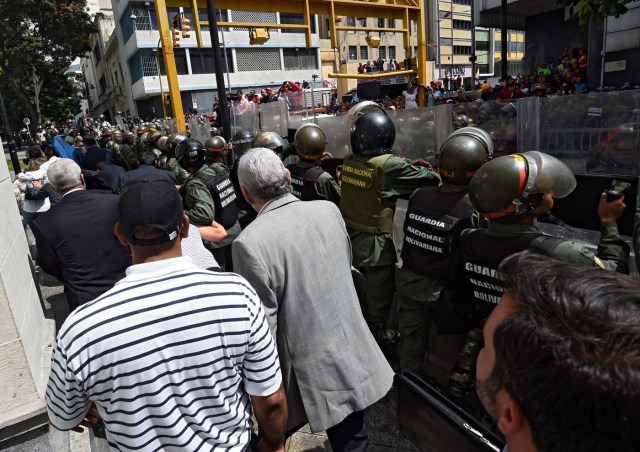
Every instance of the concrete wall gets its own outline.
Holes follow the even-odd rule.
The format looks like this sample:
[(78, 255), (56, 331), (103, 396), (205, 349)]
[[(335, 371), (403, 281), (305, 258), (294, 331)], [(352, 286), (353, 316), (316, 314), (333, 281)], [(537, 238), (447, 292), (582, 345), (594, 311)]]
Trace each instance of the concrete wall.
[(43, 398), (49, 371), (54, 334), (54, 322), (45, 318), (39, 295), (31, 272), (29, 251), (12, 187), (12, 183), (4, 157), (0, 162), (0, 265), (0, 364), (0, 436), (0, 441), (19, 433), (46, 423), (45, 403)]

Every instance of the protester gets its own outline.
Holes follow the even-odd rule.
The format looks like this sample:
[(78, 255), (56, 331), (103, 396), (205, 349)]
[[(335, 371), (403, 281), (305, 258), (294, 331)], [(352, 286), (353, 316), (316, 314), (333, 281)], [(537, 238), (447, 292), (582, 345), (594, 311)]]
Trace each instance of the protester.
[(351, 247), (340, 212), (333, 203), (325, 201), (300, 201), (291, 194), (290, 176), (279, 157), (268, 148), (251, 149), (240, 159), (238, 173), (242, 193), (258, 214), (257, 218), (243, 231), (233, 244), (233, 257), (236, 271), (252, 284), (264, 306), (271, 331), (277, 342), (289, 408), (288, 435), (293, 433), (308, 422), (312, 432), (326, 431), (333, 451), (367, 450), (369, 446), (364, 421), (363, 410), (384, 396), (391, 387), (393, 373), (364, 322), (351, 275)]
[(261, 436), (256, 446), (257, 450), (283, 450), (287, 412), (277, 354), (260, 301), (245, 280), (236, 275), (207, 272), (194, 265), (188, 257), (182, 257), (181, 240), (187, 237), (189, 222), (182, 209), (182, 201), (174, 185), (166, 179), (143, 177), (127, 184), (118, 202), (118, 221), (115, 232), (122, 245), (131, 247), (133, 259), (125, 277), (103, 296), (83, 307), (69, 317), (58, 334), (46, 396), (49, 418), (54, 427), (65, 430), (92, 425), (102, 418), (110, 448), (133, 450), (196, 450), (204, 446), (247, 449), (251, 440), (251, 405), (260, 426)]

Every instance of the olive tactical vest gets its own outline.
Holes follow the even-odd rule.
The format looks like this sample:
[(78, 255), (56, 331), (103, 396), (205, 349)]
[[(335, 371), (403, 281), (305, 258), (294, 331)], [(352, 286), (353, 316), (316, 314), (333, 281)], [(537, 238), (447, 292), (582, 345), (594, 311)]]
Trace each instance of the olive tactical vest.
[(380, 195), (383, 167), (392, 156), (388, 154), (372, 157), (367, 160), (358, 159), (355, 155), (349, 154), (344, 160), (340, 178), (342, 190), (341, 188), (340, 210), (347, 226), (357, 231), (375, 234), (382, 233), (391, 233), (393, 224), (395, 205), (383, 202)]
[(199, 173), (193, 176), (202, 180), (207, 187), (213, 199), (215, 210), (215, 221), (221, 224), (226, 230), (235, 224), (238, 218), (238, 209), (236, 203), (237, 196), (232, 182), (228, 173), (216, 171), (215, 175)]

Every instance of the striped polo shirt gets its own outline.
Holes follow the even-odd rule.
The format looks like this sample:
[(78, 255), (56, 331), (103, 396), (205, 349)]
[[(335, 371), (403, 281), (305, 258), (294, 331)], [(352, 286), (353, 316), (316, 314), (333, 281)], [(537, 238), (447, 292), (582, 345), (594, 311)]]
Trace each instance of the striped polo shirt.
[(46, 396), (48, 412), (52, 425), (63, 430), (71, 429), (81, 422), (93, 401), (104, 421), (111, 450), (177, 451), (244, 450), (250, 439), (251, 419), (250, 395), (267, 396), (277, 391), (282, 380), (277, 352), (260, 301), (252, 287), (240, 276), (229, 273), (212, 273), (194, 266), (188, 256), (130, 266), (124, 278), (101, 297), (76, 309), (68, 318), (58, 334)]

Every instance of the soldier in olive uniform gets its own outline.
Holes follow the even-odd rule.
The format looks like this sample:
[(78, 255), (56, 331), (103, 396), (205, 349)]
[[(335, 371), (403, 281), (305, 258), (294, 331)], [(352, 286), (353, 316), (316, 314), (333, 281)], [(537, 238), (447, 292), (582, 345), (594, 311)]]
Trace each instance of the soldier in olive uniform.
[(430, 325), (434, 318), (436, 305), (440, 298), (455, 296), (462, 280), (462, 255), (458, 242), (461, 231), (478, 223), (468, 196), (468, 186), (475, 172), (488, 161), (493, 152), (493, 142), (488, 133), (478, 128), (466, 127), (453, 132), (442, 145), (438, 155), (438, 170), (443, 182), (442, 186), (418, 188), (410, 197), (404, 227), (404, 238), (401, 255), (402, 267), (397, 270), (396, 278), (399, 322), (399, 329), (401, 336), (399, 363), (402, 370), (418, 371), (428, 349), (428, 338)]
[(216, 243), (205, 241), (205, 246), (210, 249), (223, 270), (232, 272), (231, 244), (239, 234), (241, 229), (238, 220), (238, 210), (236, 204), (237, 197), (228, 172), (217, 171), (206, 164), (206, 150), (203, 144), (194, 139), (185, 139), (176, 147), (176, 158), (179, 165), (191, 175), (182, 186), (181, 191), (184, 201), (185, 213), (193, 224), (197, 226), (210, 226), (214, 220), (227, 230), (227, 237), (220, 242)]
[(340, 209), (343, 216), (352, 242), (353, 265), (365, 275), (366, 294), (363, 309), (364, 317), (377, 340), (384, 341), (395, 290), (395, 277), (396, 253), (391, 234), (397, 196), (411, 194), (416, 188), (440, 184), (440, 175), (425, 167), (416, 167), (406, 160), (392, 155), (392, 147), (395, 140), (395, 127), (391, 119), (383, 113), (374, 112), (365, 114), (357, 118), (351, 130), (350, 140), (353, 153), (345, 157), (341, 174), (341, 190)]
[(229, 170), (224, 161), (225, 154), (228, 150), (226, 140), (221, 136), (215, 136), (210, 138), (204, 143), (207, 153), (207, 164), (214, 169), (218, 171), (224, 171), (229, 173)]
[(160, 158), (158, 160), (158, 166), (162, 169), (173, 171), (176, 175), (180, 183), (184, 183), (189, 177), (189, 173), (179, 165), (175, 156), (175, 151), (178, 145), (183, 141), (187, 139), (187, 137), (183, 135), (170, 135), (164, 144), (164, 147), (160, 148), (161, 154)]
[[(463, 253), (463, 266), (464, 278), (470, 291), (469, 298), (485, 313), (490, 313), (502, 296), (502, 286), (497, 270), (501, 261), (509, 255), (528, 249), (562, 260), (628, 274), (629, 245), (619, 236), (617, 221), (626, 208), (623, 197), (607, 203), (606, 194), (602, 194), (598, 208), (598, 215), (601, 221), (601, 237), (596, 254), (585, 245), (547, 235), (534, 224), (535, 217), (548, 213), (553, 206), (553, 198), (564, 198), (573, 191), (576, 185), (575, 177), (569, 168), (555, 157), (536, 151), (522, 153), (499, 157), (486, 164), (476, 172), (469, 186), (469, 199), (476, 210), (490, 221), (488, 229), (468, 229), (462, 232), (460, 238), (460, 247)], [(454, 393), (461, 394), (473, 391), (474, 385), (475, 361), (479, 350), (482, 346), (482, 334), (479, 327), (470, 331), (463, 345), (451, 377), (450, 388)]]
[(155, 154), (157, 159), (158, 159), (162, 156), (162, 152), (158, 148), (157, 141), (163, 136), (160, 132), (156, 130), (152, 130), (147, 133), (146, 138), (146, 148)]
[(127, 132), (124, 136), (123, 143), (120, 147), (120, 152), (122, 156), (124, 162), (128, 170), (132, 170), (138, 167), (139, 160), (136, 152), (134, 148), (136, 141), (136, 135), (132, 132)]
[(320, 167), (318, 163), (326, 149), (326, 136), (319, 126), (310, 123), (302, 126), (296, 132), (294, 142), (295, 150), (299, 158), (298, 162), (287, 167), (291, 174), (291, 179), (293, 194), (303, 201), (318, 200), (325, 199), (339, 206), (340, 196), (340, 187), (331, 175)]

